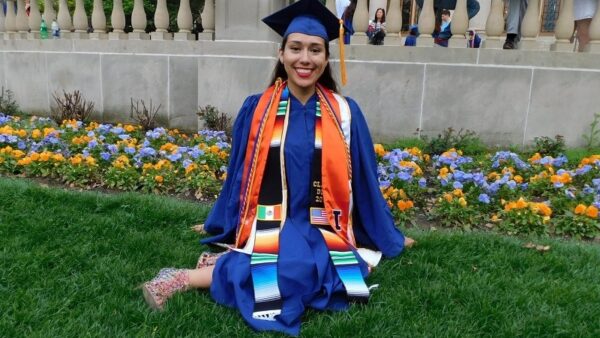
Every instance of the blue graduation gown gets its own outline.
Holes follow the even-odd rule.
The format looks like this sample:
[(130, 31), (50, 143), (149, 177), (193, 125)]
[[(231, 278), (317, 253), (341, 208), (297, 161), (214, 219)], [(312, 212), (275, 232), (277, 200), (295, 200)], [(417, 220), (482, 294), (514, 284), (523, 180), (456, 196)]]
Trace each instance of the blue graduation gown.
[[(233, 251), (222, 256), (215, 266), (210, 292), (215, 301), (224, 305), (237, 308), (250, 326), (256, 330), (273, 330), (295, 335), (299, 334), (301, 316), (307, 306), (318, 309), (342, 310), (348, 306), (344, 287), (331, 262), (327, 247), (319, 231), (309, 224), (309, 206), (312, 159), (314, 148), (314, 134), (316, 101), (318, 97), (314, 96), (304, 105), (291, 95), (291, 106), (285, 148), (286, 173), (288, 181), (288, 214), (280, 235), (280, 249), (278, 263), (278, 283), (283, 302), (282, 312), (275, 321), (253, 320), (254, 293), (250, 268), (250, 255)], [(390, 211), (379, 189), (373, 145), (364, 117), (357, 104), (348, 98), (351, 114), (351, 148), (354, 204), (353, 227), (358, 246), (378, 250), (388, 257), (397, 256), (403, 250), (404, 238), (401, 232), (396, 228)], [(261, 95), (254, 95), (246, 99), (239, 113), (233, 128), (233, 141), (227, 178), (220, 195), (205, 223), (205, 230), (215, 235), (201, 242), (206, 243), (220, 242), (233, 243), (239, 218), (240, 191), (245, 154), (253, 113)], [(367, 277), (367, 264), (358, 257), (363, 276)]]

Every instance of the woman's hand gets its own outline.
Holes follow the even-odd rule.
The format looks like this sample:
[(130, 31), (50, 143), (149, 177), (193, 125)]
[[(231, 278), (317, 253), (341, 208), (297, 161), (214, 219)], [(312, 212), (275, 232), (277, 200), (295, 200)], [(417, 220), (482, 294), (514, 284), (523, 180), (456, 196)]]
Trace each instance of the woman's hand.
[(404, 247), (407, 248), (411, 248), (416, 242), (415, 240), (409, 237), (405, 237), (404, 240)]

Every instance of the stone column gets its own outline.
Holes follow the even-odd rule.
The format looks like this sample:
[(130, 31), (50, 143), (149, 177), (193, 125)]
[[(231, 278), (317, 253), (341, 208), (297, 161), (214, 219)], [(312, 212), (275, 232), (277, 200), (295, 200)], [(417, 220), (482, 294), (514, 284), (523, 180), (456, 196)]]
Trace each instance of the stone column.
[(156, 31), (150, 34), (152, 40), (172, 40), (172, 34), (168, 32), (169, 24), (169, 17), (168, 10), (166, 4), (166, 0), (158, 0), (154, 17), (154, 21), (156, 29)]
[(57, 22), (61, 30), (61, 38), (71, 38), (71, 32), (73, 29), (73, 25), (67, 2), (67, 0), (60, 0), (59, 2), (58, 17)]
[(53, 0), (44, 0), (44, 10), (43, 17), (47, 24), (50, 25), (53, 20), (56, 19), (56, 13), (53, 7)]
[(454, 48), (467, 48), (467, 41), (465, 35), (468, 25), (469, 21), (467, 13), (467, 4), (466, 0), (457, 0), (455, 9), (452, 18), (451, 25), (451, 29), (452, 37), (450, 38), (448, 46)]
[(178, 32), (174, 34), (174, 40), (181, 41), (194, 40), (194, 36), (191, 34), (192, 26), (192, 21), (193, 19), (190, 5), (189, 0), (180, 0), (180, 4), (178, 12), (177, 17)]
[(147, 24), (146, 16), (145, 11), (143, 5), (143, 0), (134, 0), (134, 6), (132, 11), (131, 20), (132, 24), (133, 32), (129, 33), (128, 36), (129, 40), (149, 40), (149, 35), (145, 31)]
[(29, 30), (28, 19), (25, 10), (25, 0), (17, 0), (16, 26), (16, 30), (19, 32), (14, 37), (18, 39), (23, 39), (27, 38), (27, 34)]
[(90, 34), (90, 39), (98, 40), (99, 39), (107, 39), (106, 28), (106, 17), (104, 11), (103, 4), (103, 0), (94, 0), (93, 7), (91, 23), (92, 22), (93, 33)]
[(76, 0), (76, 6), (74, 11), (73, 20), (74, 27), (75, 31), (70, 35), (74, 39), (88, 39), (88, 19), (85, 11), (84, 4), (83, 0)]
[(5, 18), (4, 10), (0, 10), (0, 40), (4, 40), (5, 38), (6, 27), (5, 29), (6, 22), (6, 16)]
[(28, 24), (30, 31), (28, 34), (28, 39), (39, 39), (39, 31), (41, 23), (41, 15), (39, 10), (39, 6), (37, 1), (30, 1), (30, 13), (28, 19)]
[(368, 5), (366, 0), (358, 0), (356, 9), (354, 14), (353, 21), (353, 27), (355, 32), (352, 39), (352, 44), (368, 44), (368, 39), (366, 33), (368, 26), (369, 20), (369, 16)]
[(590, 25), (589, 31), (590, 37), (590, 43), (586, 47), (584, 51), (592, 53), (600, 53), (600, 4), (598, 4), (596, 12), (594, 16)]
[(504, 26), (505, 22), (503, 17), (504, 7), (504, 0), (492, 0), (491, 9), (488, 16), (486, 24), (486, 38), (482, 44), (482, 48), (495, 49), (502, 49), (504, 36), (503, 38)]
[(479, 13), (473, 17), (469, 19), (469, 29), (473, 29), (477, 31), (481, 36), (485, 36), (486, 22), (490, 12), (492, 0), (478, 0), (480, 7)]
[(574, 45), (570, 41), (573, 32), (574, 22), (573, 4), (573, 0), (561, 0), (559, 16), (556, 22), (555, 29), (555, 34), (556, 42), (552, 44), (550, 49), (553, 51), (574, 52)]
[(543, 46), (537, 39), (540, 29), (540, 0), (529, 0), (526, 12), (521, 25), (521, 34), (522, 38), (519, 44), (519, 49), (528, 50), (539, 50), (550, 49)]
[(11, 0), (7, 0), (6, 3), (7, 12), (6, 10), (5, 28), (6, 32), (5, 39), (14, 39), (17, 30), (16, 27), (16, 14), (14, 8), (14, 2)]
[(385, 45), (402, 45), (401, 33), (402, 23), (402, 14), (401, 10), (402, 6), (402, 2), (399, 0), (390, 0), (389, 10), (386, 16), (386, 24), (387, 34), (385, 38)]
[(203, 30), (204, 31), (198, 34), (198, 40), (215, 40), (215, 0), (205, 0), (204, 6), (203, 10), (201, 14), (201, 18)]
[(433, 33), (435, 26), (435, 16), (433, 6), (433, 0), (424, 0), (423, 7), (418, 20), (419, 33), (421, 33), (417, 39), (417, 46), (422, 47), (431, 47), (434, 45), (433, 41), (433, 37), (430, 35)]
[(125, 17), (122, 2), (122, 0), (113, 0), (113, 8), (111, 14), (111, 24), (114, 30), (108, 34), (108, 40), (123, 40), (127, 39), (127, 35), (124, 31), (125, 25)]

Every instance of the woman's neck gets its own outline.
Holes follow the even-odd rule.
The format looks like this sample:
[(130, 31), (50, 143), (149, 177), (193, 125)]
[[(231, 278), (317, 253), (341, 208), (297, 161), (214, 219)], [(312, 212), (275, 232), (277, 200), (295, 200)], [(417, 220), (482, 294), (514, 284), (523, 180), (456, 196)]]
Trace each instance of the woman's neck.
[(316, 85), (311, 87), (300, 87), (288, 82), (288, 87), (292, 95), (305, 106), (309, 99), (313, 96), (316, 91)]

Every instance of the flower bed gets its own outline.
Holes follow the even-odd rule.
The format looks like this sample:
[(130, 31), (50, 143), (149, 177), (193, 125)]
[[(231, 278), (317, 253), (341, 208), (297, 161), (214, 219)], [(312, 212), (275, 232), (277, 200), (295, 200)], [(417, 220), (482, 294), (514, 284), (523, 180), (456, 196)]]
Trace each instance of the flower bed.
[[(600, 205), (600, 154), (587, 157), (577, 164), (569, 164), (566, 156), (552, 157), (535, 154), (526, 160), (516, 153), (503, 151), (490, 154), (479, 160), (463, 155), (460, 150), (453, 149), (432, 157), (416, 148), (386, 150), (381, 144), (375, 144), (380, 188), (399, 224), (404, 226), (414, 221), (418, 210), (443, 226), (470, 229), (477, 227), (492, 228), (510, 234), (550, 234), (590, 239), (600, 236), (600, 222), (597, 215)], [(223, 132), (205, 131), (189, 136), (178, 131), (161, 128), (145, 131), (136, 125), (84, 124), (80, 121), (64, 121), (60, 127), (47, 118), (33, 118), (26, 120), (0, 114), (0, 173), (57, 179), (70, 185), (88, 188), (98, 187), (159, 193), (192, 194), (198, 199), (215, 199), (225, 178), (230, 146)]]
[(198, 199), (214, 199), (218, 193), (225, 178), (230, 146), (226, 139), (225, 132), (205, 131), (189, 136), (178, 131), (161, 128), (145, 131), (138, 126), (128, 124), (122, 125), (99, 124), (94, 122), (86, 125), (79, 121), (65, 121), (59, 127), (49, 119), (33, 117), (27, 120), (0, 114), (0, 172), (35, 177), (46, 177), (58, 179), (72, 186), (87, 187), (103, 187), (121, 190), (135, 190), (158, 193), (192, 194)]
[(448, 227), (459, 227), (467, 230), (476, 227), (494, 228), (509, 234), (552, 234), (591, 239), (600, 236), (600, 222), (597, 215), (600, 205), (600, 155), (587, 156), (579, 163), (568, 167), (567, 157), (543, 157), (537, 153), (525, 161), (516, 153), (502, 151), (487, 155), (484, 159), (476, 162), (470, 157), (464, 156), (460, 150), (451, 149), (438, 156), (423, 155), (416, 149), (386, 151), (382, 146), (377, 144), (375, 148), (378, 158), (380, 186), (393, 212), (402, 223), (414, 218), (415, 208), (420, 208), (431, 218)]

